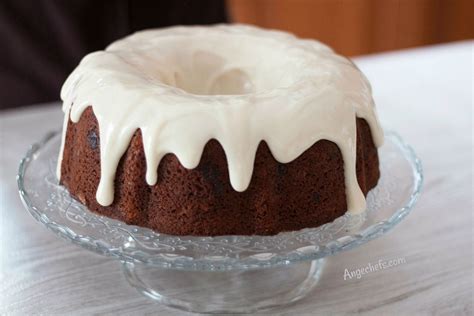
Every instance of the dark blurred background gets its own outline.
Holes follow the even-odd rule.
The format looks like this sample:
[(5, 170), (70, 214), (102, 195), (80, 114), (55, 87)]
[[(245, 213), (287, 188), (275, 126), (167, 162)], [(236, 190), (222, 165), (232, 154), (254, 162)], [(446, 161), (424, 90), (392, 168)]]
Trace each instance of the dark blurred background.
[(67, 76), (87, 53), (105, 48), (111, 42), (126, 35), (142, 29), (182, 24), (209, 24), (227, 22), (236, 22), (254, 24), (264, 27), (290, 31), (302, 37), (318, 39), (328, 44), (340, 53), (351, 56), (466, 39), (474, 39), (474, 0), (226, 0), (177, 0), (173, 1), (145, 0), (1, 0), (0, 5), (0, 40), (2, 44), (0, 51), (0, 109), (43, 102), (58, 100), (60, 87)]
[(90, 52), (103, 49), (115, 40), (142, 29), (168, 26), (178, 24), (206, 24), (224, 22), (228, 20), (224, 0), (177, 1), (129, 0), (0, 0), (0, 40), (3, 44), (0, 50), (0, 108), (4, 108), (43, 102), (58, 100), (61, 85), (83, 56)]

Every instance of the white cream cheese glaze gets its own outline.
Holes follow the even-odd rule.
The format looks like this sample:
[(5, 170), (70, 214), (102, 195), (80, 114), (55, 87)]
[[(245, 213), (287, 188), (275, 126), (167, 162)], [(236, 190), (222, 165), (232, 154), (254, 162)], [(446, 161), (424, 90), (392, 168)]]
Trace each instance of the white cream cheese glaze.
[(368, 122), (376, 147), (383, 143), (383, 133), (378, 121), (369, 82), (351, 61), (334, 53), (330, 48), (314, 40), (303, 40), (284, 32), (267, 30), (243, 25), (217, 25), (206, 27), (177, 27), (139, 32), (113, 43), (104, 51), (95, 52), (86, 56), (65, 82), (61, 91), (64, 112), (63, 143), (59, 154), (58, 171), (59, 178), (68, 120), (77, 123), (86, 107), (92, 106), (100, 128), (100, 181), (96, 195), (98, 203), (104, 206), (110, 205), (114, 198), (114, 180), (117, 166), (136, 130), (141, 129), (147, 166), (146, 180), (149, 185), (156, 184), (158, 164), (166, 153), (174, 153), (184, 167), (190, 169), (197, 167), (205, 144), (211, 139), (217, 139), (225, 150), (231, 186), (238, 191), (245, 191), (251, 181), (256, 151), (260, 142), (265, 140), (277, 162), (288, 163), (295, 159), (319, 140), (324, 139), (334, 142), (339, 146), (344, 162), (345, 182), (348, 212), (357, 213), (365, 210), (365, 198), (358, 184), (356, 174), (356, 117), (363, 118)]

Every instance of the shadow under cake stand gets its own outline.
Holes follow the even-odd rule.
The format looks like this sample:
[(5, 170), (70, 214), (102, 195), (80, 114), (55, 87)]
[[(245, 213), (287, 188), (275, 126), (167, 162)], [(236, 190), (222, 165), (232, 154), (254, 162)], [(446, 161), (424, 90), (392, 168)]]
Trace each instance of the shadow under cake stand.
[(379, 150), (381, 175), (378, 185), (367, 195), (367, 212), (357, 215), (345, 215), (328, 224), (315, 228), (283, 233), (273, 236), (229, 236), (207, 237), (176, 236), (161, 234), (146, 228), (128, 225), (122, 222), (92, 213), (83, 205), (71, 197), (66, 189), (58, 184), (55, 172), (61, 136), (58, 132), (48, 134), (40, 143), (32, 145), (20, 164), (17, 180), (22, 201), (34, 218), (58, 235), (86, 249), (120, 260), (126, 280), (141, 293), (160, 303), (187, 311), (212, 313), (217, 312), (244, 313), (284, 305), (299, 300), (315, 287), (322, 272), (325, 257), (356, 247), (384, 234), (401, 221), (412, 209), (420, 192), (423, 177), (421, 164), (411, 148), (394, 132), (387, 132), (385, 143)]

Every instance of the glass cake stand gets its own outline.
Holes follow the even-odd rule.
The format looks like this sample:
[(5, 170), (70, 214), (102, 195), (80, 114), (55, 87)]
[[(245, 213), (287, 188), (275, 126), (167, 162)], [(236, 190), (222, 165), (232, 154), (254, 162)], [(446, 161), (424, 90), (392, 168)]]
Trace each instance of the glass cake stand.
[(172, 307), (195, 312), (221, 312), (243, 313), (279, 306), (293, 302), (305, 296), (317, 283), (323, 268), (324, 257), (356, 247), (386, 233), (402, 220), (412, 209), (420, 193), (423, 178), (421, 164), (411, 148), (394, 132), (387, 132), (385, 144), (379, 149), (381, 176), (378, 185), (367, 195), (368, 207), (365, 213), (355, 216), (347, 214), (328, 224), (315, 228), (283, 233), (273, 236), (228, 236), (208, 237), (174, 236), (157, 233), (150, 229), (133, 226), (91, 212), (83, 205), (71, 197), (66, 189), (58, 184), (55, 172), (61, 136), (58, 132), (48, 134), (40, 143), (32, 145), (20, 164), (17, 179), (20, 196), (25, 206), (34, 218), (58, 235), (91, 251), (118, 259), (128, 282), (140, 292), (154, 300)]

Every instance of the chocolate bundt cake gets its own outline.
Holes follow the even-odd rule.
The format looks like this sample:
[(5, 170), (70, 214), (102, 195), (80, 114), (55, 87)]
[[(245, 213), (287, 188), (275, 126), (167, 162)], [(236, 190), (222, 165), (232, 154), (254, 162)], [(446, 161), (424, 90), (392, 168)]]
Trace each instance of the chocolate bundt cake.
[(377, 147), (383, 143), (383, 135), (376, 114), (369, 83), (354, 64), (317, 41), (299, 39), (286, 33), (239, 25), (220, 25), (208, 27), (177, 27), (139, 32), (114, 43), (105, 50), (87, 55), (66, 81), (61, 92), (65, 115), (62, 144), (58, 165), (58, 178), (74, 197), (94, 212), (132, 224), (152, 228), (158, 232), (177, 235), (266, 235), (321, 225), (332, 221), (346, 212), (357, 213), (365, 210), (365, 196), (377, 183), (379, 176)]

